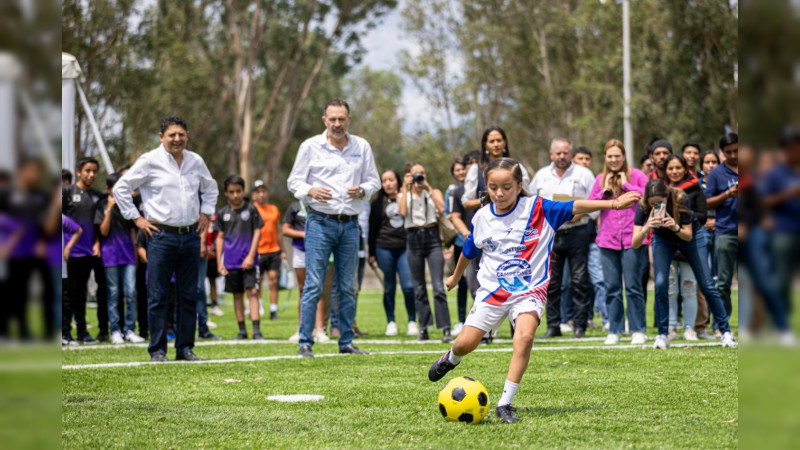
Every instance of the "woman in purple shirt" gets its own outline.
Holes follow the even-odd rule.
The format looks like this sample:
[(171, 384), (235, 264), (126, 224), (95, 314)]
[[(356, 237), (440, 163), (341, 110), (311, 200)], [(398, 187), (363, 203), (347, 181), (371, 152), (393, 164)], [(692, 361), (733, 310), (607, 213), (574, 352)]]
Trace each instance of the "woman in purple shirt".
[[(645, 297), (640, 278), (642, 259), (647, 256), (640, 250), (632, 248), (632, 238), (635, 209), (630, 208), (618, 210), (603, 210), (600, 214), (596, 243), (600, 249), (604, 280), (607, 288), (606, 301), (609, 318), (609, 334), (605, 342), (606, 346), (619, 343), (620, 334), (625, 332), (625, 313), (622, 296), (622, 279), (625, 278), (625, 290), (628, 306), (628, 319), (630, 330), (633, 334), (631, 344), (640, 345), (646, 342), (645, 332), (646, 328)], [(648, 178), (639, 170), (628, 166), (623, 143), (613, 138), (604, 145), (604, 170), (597, 177), (589, 197), (590, 200), (617, 198), (624, 193), (631, 191), (643, 193)]]

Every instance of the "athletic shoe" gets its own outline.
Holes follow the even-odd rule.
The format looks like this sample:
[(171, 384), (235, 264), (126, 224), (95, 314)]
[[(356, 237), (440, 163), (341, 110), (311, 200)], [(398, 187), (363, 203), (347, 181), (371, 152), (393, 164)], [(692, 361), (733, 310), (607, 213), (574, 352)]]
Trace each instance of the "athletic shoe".
[(447, 373), (455, 368), (458, 364), (452, 364), (449, 360), (449, 358), (451, 351), (448, 351), (443, 355), (436, 361), (432, 364), (429, 370), (428, 375), (429, 380), (433, 382), (437, 381), (444, 377)]
[(712, 340), (716, 338), (713, 335), (709, 334), (707, 330), (704, 330), (697, 333), (697, 335), (698, 339), (705, 340)]
[(790, 331), (780, 332), (779, 338), (779, 342), (781, 346), (788, 347), (792, 347), (796, 346), (796, 339), (794, 333)]
[(248, 335), (246, 331), (240, 331), (235, 337), (236, 340), (246, 340), (248, 337)]
[(264, 315), (264, 310), (263, 306), (260, 306), (259, 309), (259, 317), (263, 317)]
[(117, 345), (124, 344), (124, 339), (122, 333), (118, 331), (114, 331), (116, 332), (112, 332), (110, 340), (112, 344)]
[(76, 341), (69, 335), (65, 336), (62, 336), (62, 346), (76, 346), (80, 343)]
[(418, 341), (428, 341), (429, 339), (427, 328), (423, 328), (422, 331), (421, 329), (417, 338)]
[(263, 335), (260, 331), (258, 331), (253, 333), (252, 338), (254, 340), (263, 340), (265, 339)]
[(125, 334), (124, 338), (125, 338), (126, 341), (133, 343), (141, 343), (146, 342), (144, 338), (138, 335), (132, 330), (128, 330)]
[(722, 347), (737, 348), (738, 344), (730, 331), (728, 331), (723, 334), (721, 338)]
[(277, 311), (271, 311), (270, 314), (270, 320), (279, 320), (279, 318), (277, 314)]
[(696, 332), (692, 329), (686, 329), (683, 335), (685, 340), (692, 341), (699, 341), (698, 336)]
[(445, 329), (443, 333), (442, 343), (448, 343), (453, 341), (453, 339), (449, 329)]
[(558, 336), (562, 336), (563, 335), (560, 329), (561, 328), (556, 328), (554, 327), (550, 328), (549, 326), (546, 333), (539, 338), (542, 339), (546, 339)]
[(186, 361), (195, 362), (204, 361), (204, 359), (194, 354), (192, 350), (185, 350), (183, 353), (177, 354), (175, 359), (176, 361), (180, 360), (184, 360)]
[(419, 334), (419, 329), (416, 322), (412, 321), (408, 323), (407, 332), (407, 336), (415, 336)]
[(291, 336), (288, 340), (291, 343), (299, 343), (300, 339), (299, 332), (299, 330)]
[(674, 329), (669, 329), (667, 337), (667, 339), (671, 341), (677, 339), (677, 331)]
[(604, 345), (615, 345), (619, 343), (620, 342), (620, 338), (619, 334), (614, 333), (610, 333), (604, 342)]
[(102, 332), (97, 335), (96, 340), (101, 343), (110, 342), (110, 337), (108, 333), (106, 332)]
[(215, 322), (208, 320), (206, 323), (207, 327), (210, 329), (214, 329), (218, 328), (218, 324), (215, 323)]
[(216, 306), (211, 307), (209, 311), (211, 315), (217, 316), (219, 317), (224, 316), (224, 311), (223, 313), (222, 309), (215, 305)]
[(210, 331), (205, 332), (207, 333), (199, 334), (198, 337), (199, 339), (218, 340), (223, 339), (219, 336), (210, 332)]
[(647, 339), (646, 335), (644, 333), (638, 332), (634, 332), (632, 335), (631, 344), (634, 345), (642, 345), (646, 343)]
[(340, 348), (339, 353), (342, 354), (350, 354), (367, 355), (370, 353), (362, 350), (352, 344), (350, 344), (346, 347), (342, 348)]
[(460, 323), (455, 324), (451, 332), (452, 337), (453, 336), (456, 336), (460, 334), (460, 333), (463, 329), (463, 323), (459, 322)]
[(301, 345), (299, 348), (298, 355), (302, 357), (314, 357), (311, 346), (307, 345)]
[(515, 423), (520, 419), (513, 414), (517, 410), (509, 404), (507, 405), (497, 406), (495, 413), (496, 416), (500, 418), (502, 423)]
[(559, 328), (560, 328), (561, 333), (565, 333), (564, 334), (574, 331), (572, 326), (568, 323), (562, 323)]
[(87, 333), (86, 335), (79, 335), (77, 339), (78, 342), (84, 345), (91, 345), (98, 344), (98, 341), (92, 337)]
[(328, 336), (325, 332), (324, 328), (317, 328), (313, 334), (312, 338), (318, 343), (327, 343), (331, 342), (330, 338)]
[(653, 347), (655, 349), (661, 349), (665, 350), (669, 348), (670, 347), (670, 343), (667, 337), (667, 335), (660, 335), (656, 336), (655, 341)]
[(151, 362), (167, 362), (169, 361), (167, 357), (164, 353), (158, 352), (151, 355)]
[(585, 329), (581, 328), (575, 328), (574, 330), (573, 339), (580, 339), (585, 337)]
[(602, 327), (603, 331), (608, 332), (610, 329), (610, 322), (606, 322)]
[(397, 336), (398, 332), (397, 325), (394, 321), (387, 323), (385, 335), (388, 336)]

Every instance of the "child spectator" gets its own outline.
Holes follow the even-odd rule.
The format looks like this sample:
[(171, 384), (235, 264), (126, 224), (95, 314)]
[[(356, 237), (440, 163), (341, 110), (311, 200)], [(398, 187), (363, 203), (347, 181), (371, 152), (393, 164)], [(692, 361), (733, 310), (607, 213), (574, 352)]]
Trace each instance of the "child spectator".
[[(136, 269), (136, 259), (134, 251), (134, 247), (136, 228), (132, 221), (125, 219), (122, 215), (112, 193), (112, 188), (120, 176), (117, 172), (106, 177), (106, 190), (109, 195), (98, 202), (94, 222), (100, 232), (96, 239), (99, 239), (107, 286), (108, 309), (112, 344), (121, 344), (125, 342), (140, 343), (146, 341), (135, 333), (137, 312)], [(122, 328), (120, 324), (119, 297), (121, 291), (125, 301), (125, 315)]]
[(73, 340), (71, 333), (72, 309), (68, 296), (63, 293), (64, 289), (66, 289), (66, 285), (63, 280), (68, 278), (68, 274), (67, 263), (70, 258), (73, 248), (79, 240), (83, 231), (81, 227), (74, 221), (64, 214), (61, 214), (62, 224), (62, 251), (63, 259), (62, 266), (62, 345), (78, 345), (77, 341)]
[(248, 335), (245, 326), (243, 296), (248, 296), (253, 330), (253, 340), (264, 340), (260, 327), (259, 302), (257, 289), (258, 277), (258, 270), (256, 262), (258, 244), (260, 239), (261, 229), (264, 223), (256, 207), (244, 200), (245, 182), (239, 175), (230, 175), (223, 181), (224, 193), (229, 203), (217, 212), (218, 217), (214, 224), (214, 229), (219, 232), (216, 243), (218, 251), (217, 262), (219, 273), (226, 277), (226, 291), (232, 293), (234, 298), (234, 309), (240, 332), (235, 339), (247, 339)]
[(260, 231), (260, 239), (258, 243), (258, 259), (259, 275), (257, 288), (259, 300), (261, 300), (261, 289), (264, 275), (267, 275), (268, 280), (270, 307), (270, 320), (277, 320), (278, 298), (280, 267), (281, 262), (286, 256), (282, 246), (282, 238), (279, 227), (280, 221), (280, 210), (274, 205), (269, 203), (269, 190), (262, 180), (254, 181), (252, 197), (254, 201), (254, 205), (264, 223)]

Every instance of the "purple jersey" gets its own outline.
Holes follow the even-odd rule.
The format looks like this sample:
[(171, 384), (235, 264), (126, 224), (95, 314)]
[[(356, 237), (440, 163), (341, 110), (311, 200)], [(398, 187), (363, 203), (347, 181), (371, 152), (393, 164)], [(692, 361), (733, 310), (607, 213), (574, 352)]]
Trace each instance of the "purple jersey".
[(221, 208), (218, 212), (218, 216), (214, 223), (214, 231), (224, 232), (223, 263), (227, 269), (240, 269), (250, 250), (254, 233), (265, 224), (256, 207), (247, 201), (241, 208), (235, 210), (228, 205)]

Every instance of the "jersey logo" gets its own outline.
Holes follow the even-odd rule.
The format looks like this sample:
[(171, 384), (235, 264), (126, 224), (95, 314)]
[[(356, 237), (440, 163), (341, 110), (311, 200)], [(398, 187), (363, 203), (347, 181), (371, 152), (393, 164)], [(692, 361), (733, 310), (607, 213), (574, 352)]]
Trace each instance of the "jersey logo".
[(81, 200), (81, 195), (79, 194), (74, 194), (72, 198), (72, 201), (75, 203), (79, 203)]
[(481, 245), (487, 248), (489, 250), (488, 251), (492, 252), (496, 251), (497, 247), (497, 245), (490, 237), (484, 240), (483, 240)]
[(525, 229), (524, 237), (523, 238), (525, 242), (528, 242), (539, 238), (540, 237), (539, 230), (532, 225)]
[(512, 246), (504, 249), (502, 250), (502, 254), (512, 254), (526, 249), (526, 246), (522, 245), (515, 245), (517, 246)]
[(507, 236), (509, 235), (512, 230), (513, 232), (513, 228), (509, 227), (506, 231), (505, 229), (505, 237), (509, 237)]
[(244, 211), (243, 210), (240, 216), (243, 221), (248, 221), (250, 217), (250, 212), (247, 210)]
[(231, 216), (229, 213), (227, 213), (223, 215), (223, 221), (227, 222), (228, 221), (230, 220)]
[(532, 279), (532, 269), (528, 261), (521, 259), (515, 258), (502, 263), (498, 268), (496, 274), (499, 283), (502, 288), (508, 292), (519, 292), (527, 289)]

